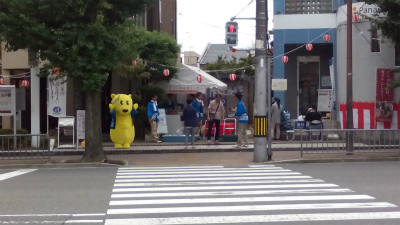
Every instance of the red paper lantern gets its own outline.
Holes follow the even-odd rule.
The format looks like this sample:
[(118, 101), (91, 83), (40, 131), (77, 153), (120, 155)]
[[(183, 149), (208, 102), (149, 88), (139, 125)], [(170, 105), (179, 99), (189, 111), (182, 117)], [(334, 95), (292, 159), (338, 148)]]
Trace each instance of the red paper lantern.
[(229, 77), (231, 81), (237, 80), (236, 79), (236, 74), (230, 74)]
[(282, 61), (283, 63), (287, 63), (288, 61), (288, 56), (282, 56)]
[(21, 82), (21, 86), (24, 87), (28, 87), (29, 85), (29, 81), (28, 80), (24, 80)]
[(1, 77), (0, 80), (0, 85), (5, 85), (5, 79)]
[(354, 14), (352, 15), (353, 21), (358, 21), (359, 19), (359, 15), (358, 14)]
[(325, 42), (329, 42), (330, 39), (330, 35), (329, 34), (325, 34), (323, 37), (323, 38)]
[(306, 48), (309, 52), (310, 51), (313, 49), (313, 45), (311, 43), (307, 43), (309, 44), (306, 44)]
[(164, 77), (165, 76), (169, 76), (170, 72), (168, 69), (164, 69), (163, 72)]
[(132, 66), (136, 66), (138, 63), (138, 61), (137, 60), (133, 60), (132, 62)]
[(203, 80), (202, 75), (198, 75), (197, 78), (197, 80), (200, 84), (202, 81)]
[(60, 68), (57, 67), (53, 67), (52, 70), (53, 75), (60, 75)]

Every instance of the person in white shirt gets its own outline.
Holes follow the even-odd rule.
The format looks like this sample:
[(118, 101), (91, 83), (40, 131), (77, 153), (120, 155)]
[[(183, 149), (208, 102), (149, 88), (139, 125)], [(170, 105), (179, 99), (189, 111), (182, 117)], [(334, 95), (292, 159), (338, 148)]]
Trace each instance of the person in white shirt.
[(215, 132), (215, 139), (214, 143), (219, 145), (220, 126), (220, 122), (224, 120), (225, 116), (225, 112), (223, 102), (221, 101), (222, 97), (222, 95), (220, 94), (216, 94), (216, 98), (212, 101), (210, 103), (208, 107), (207, 114), (207, 120), (209, 121), (208, 128), (208, 133), (207, 135), (208, 143), (211, 143), (211, 134), (212, 128), (215, 122), (216, 131)]

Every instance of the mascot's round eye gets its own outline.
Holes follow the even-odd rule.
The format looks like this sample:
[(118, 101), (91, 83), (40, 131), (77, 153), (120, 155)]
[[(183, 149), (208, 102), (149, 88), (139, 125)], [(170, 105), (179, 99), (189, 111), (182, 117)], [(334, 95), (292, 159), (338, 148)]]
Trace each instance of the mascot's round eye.
[(121, 99), (120, 104), (123, 105), (123, 101)]
[(126, 101), (126, 104), (129, 105), (129, 101)]

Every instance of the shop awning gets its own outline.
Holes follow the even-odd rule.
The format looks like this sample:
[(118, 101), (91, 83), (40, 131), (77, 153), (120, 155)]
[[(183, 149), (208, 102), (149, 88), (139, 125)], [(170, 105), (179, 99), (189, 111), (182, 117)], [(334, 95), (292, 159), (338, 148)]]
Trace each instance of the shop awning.
[[(206, 93), (207, 88), (220, 90), (222, 92), (227, 89), (227, 85), (199, 68), (181, 64), (180, 69), (176, 75), (167, 83), (160, 84), (165, 88), (167, 93), (175, 93), (194, 94), (198, 92)], [(200, 84), (197, 80), (198, 75), (202, 75), (202, 81)]]

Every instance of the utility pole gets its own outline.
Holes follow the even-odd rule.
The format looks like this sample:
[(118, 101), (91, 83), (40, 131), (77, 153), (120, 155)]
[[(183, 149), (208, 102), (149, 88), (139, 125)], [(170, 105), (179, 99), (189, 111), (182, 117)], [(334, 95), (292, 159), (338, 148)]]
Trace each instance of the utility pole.
[[(347, 3), (347, 77), (347, 97), (346, 101), (347, 107), (347, 114), (346, 112), (347, 117), (347, 121), (346, 128), (349, 129), (353, 129), (353, 84), (352, 86), (353, 81), (352, 56), (352, 1), (348, 0)], [(347, 155), (352, 155), (353, 153), (353, 133), (349, 132), (347, 136), (347, 144), (346, 142), (347, 150)]]
[[(267, 149), (267, 134), (270, 130), (270, 125), (269, 120), (267, 124), (267, 86), (267, 52), (266, 45), (268, 32), (267, 21), (267, 0), (256, 0), (256, 32), (255, 55), (255, 96), (256, 112), (254, 120), (255, 127), (254, 140), (254, 162), (261, 162), (265, 161), (267, 154), (266, 147)], [(272, 152), (269, 152), (268, 159), (272, 158)]]

